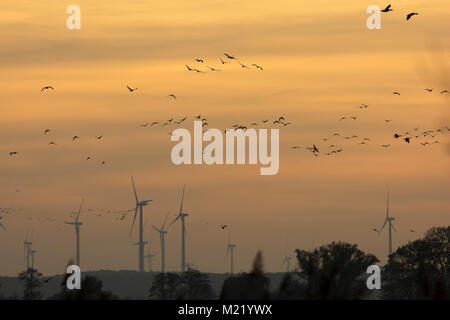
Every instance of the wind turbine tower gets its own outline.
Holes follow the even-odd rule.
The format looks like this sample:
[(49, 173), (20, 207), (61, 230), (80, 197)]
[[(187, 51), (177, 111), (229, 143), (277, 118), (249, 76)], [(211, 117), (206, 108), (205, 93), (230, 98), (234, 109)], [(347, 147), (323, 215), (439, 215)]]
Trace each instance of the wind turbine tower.
[(181, 272), (185, 272), (186, 268), (186, 264), (185, 245), (185, 233), (186, 235), (185, 219), (188, 215), (187, 213), (183, 213), (182, 211), (183, 207), (183, 203), (184, 197), (185, 186), (183, 186), (183, 190), (182, 195), (180, 210), (179, 214), (170, 225), (174, 224), (179, 218), (181, 221)]
[(161, 255), (161, 272), (164, 273), (165, 271), (165, 234), (167, 234), (167, 230), (166, 232), (164, 229), (169, 213), (168, 213), (160, 229), (156, 228), (153, 224), (152, 226), (160, 235)]
[(31, 267), (30, 262), (30, 254), (32, 250), (31, 248), (32, 244), (32, 241), (28, 241), (27, 238), (29, 237), (26, 237), (26, 240), (24, 242), (24, 258), (26, 258), (26, 262), (27, 270)]
[(388, 224), (388, 258), (392, 253), (392, 228), (395, 232), (396, 230), (392, 222), (393, 220), (394, 222), (395, 218), (389, 216), (389, 191), (387, 191), (387, 202), (386, 217), (384, 223), (380, 229), (379, 232), (380, 234), (387, 222)]
[(139, 243), (138, 241), (139, 249), (139, 272), (144, 272), (144, 247), (146, 243), (144, 242), (143, 237), (143, 207), (149, 205), (147, 204), (153, 200), (147, 200), (139, 201), (137, 193), (135, 186), (133, 177), (131, 177), (133, 189), (136, 201), (136, 206), (132, 224), (130, 232), (130, 236), (131, 235), (136, 218), (139, 209)]
[(36, 250), (32, 250), (30, 251), (31, 259), (31, 268), (34, 269), (35, 269), (34, 266), (35, 264), (34, 263), (35, 259), (34, 261), (34, 254), (38, 251)]
[(231, 243), (231, 233), (230, 231), (229, 236), (227, 248), (227, 256), (229, 252), (230, 254), (230, 274), (233, 275), (234, 273), (234, 250), (236, 247), (236, 245)]
[(84, 200), (82, 200), (75, 222), (65, 222), (65, 224), (74, 225), (75, 229), (76, 237), (76, 264), (79, 268), (80, 266), (80, 226), (84, 224), (81, 222), (79, 222), (79, 218)]

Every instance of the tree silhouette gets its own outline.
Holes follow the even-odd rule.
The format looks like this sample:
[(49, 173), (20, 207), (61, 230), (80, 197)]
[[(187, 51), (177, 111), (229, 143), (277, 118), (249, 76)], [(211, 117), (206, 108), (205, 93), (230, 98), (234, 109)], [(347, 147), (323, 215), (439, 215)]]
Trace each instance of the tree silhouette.
[(214, 291), (210, 283), (209, 277), (205, 274), (193, 268), (189, 267), (187, 271), (181, 275), (182, 294), (182, 298), (188, 300), (205, 300), (214, 298)]
[(366, 254), (357, 248), (357, 245), (341, 242), (333, 242), (312, 251), (296, 250), (298, 265), (298, 269), (297, 273), (305, 282), (304, 299), (362, 299), (366, 288), (365, 281), (362, 276), (365, 272), (368, 266), (374, 264), (379, 261), (374, 255)]
[(23, 282), (24, 287), (23, 296), (23, 300), (38, 300), (42, 299), (43, 295), (40, 289), (42, 287), (42, 283), (40, 279), (42, 277), (42, 273), (38, 272), (35, 268), (29, 268), (25, 271), (22, 271), (19, 275), (19, 280)]
[(152, 285), (149, 292), (149, 297), (154, 299), (161, 300), (175, 300), (181, 297), (181, 279), (179, 275), (174, 273), (159, 273), (153, 278)]
[(162, 300), (205, 300), (214, 298), (214, 292), (210, 283), (209, 277), (205, 274), (189, 266), (187, 271), (181, 274), (169, 273), (159, 273), (153, 279), (149, 294), (150, 298)]
[(81, 289), (77, 289), (71, 290), (67, 289), (66, 283), (64, 280), (61, 284), (62, 289), (61, 292), (55, 295), (50, 298), (52, 300), (115, 300), (119, 298), (113, 294), (109, 291), (103, 290), (103, 282), (94, 276), (90, 275), (87, 275), (81, 279)]
[(246, 273), (226, 279), (223, 284), (220, 296), (220, 300), (265, 300), (270, 298), (269, 289), (270, 280), (264, 275), (262, 254), (259, 250), (253, 264), (253, 269), (250, 273)]
[(389, 258), (388, 263), (385, 268), (386, 274), (385, 281), (386, 285), (382, 287), (383, 291), (383, 297), (387, 299), (450, 299), (450, 227), (433, 227), (426, 232), (424, 238), (416, 240), (398, 248)]

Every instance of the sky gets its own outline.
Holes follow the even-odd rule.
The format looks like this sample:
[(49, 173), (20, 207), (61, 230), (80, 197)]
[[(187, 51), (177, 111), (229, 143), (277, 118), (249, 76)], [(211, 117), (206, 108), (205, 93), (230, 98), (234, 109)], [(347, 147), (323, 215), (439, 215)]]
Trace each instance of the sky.
[[(24, 269), (23, 240), (32, 238), (37, 268), (45, 274), (60, 273), (75, 253), (75, 231), (63, 222), (72, 220), (82, 198), (86, 202), (81, 215), (81, 270), (138, 268), (137, 227), (130, 236), (131, 214), (121, 221), (117, 211), (135, 208), (130, 176), (134, 176), (139, 198), (154, 200), (144, 211), (144, 238), (150, 242), (156, 270), (160, 264), (159, 236), (150, 225), (160, 226), (167, 212), (171, 221), (179, 210), (182, 187), (186, 184), (184, 208), (187, 213), (187, 262), (202, 271), (225, 272), (229, 270), (226, 248), (230, 230), (235, 249), (235, 270), (247, 272), (257, 251), (262, 249), (266, 271), (280, 272), (284, 254), (294, 257), (294, 249), (309, 249), (334, 241), (356, 242), (361, 250), (374, 254), (385, 264), (387, 252), (387, 230), (380, 235), (371, 230), (382, 225), (386, 210), (386, 188), (390, 190), (390, 210), (397, 232), (393, 234), (394, 249), (421, 236), (430, 227), (450, 224), (450, 134), (444, 132), (432, 137), (412, 139), (410, 144), (393, 137), (394, 133), (421, 132), (450, 126), (450, 95), (439, 92), (449, 90), (449, 8), (447, 0), (370, 2), (352, 0), (338, 1), (255, 1), (90, 1), (23, 0), (4, 3), (0, 15), (0, 177), (0, 208), (15, 208), (0, 215), (7, 231), (0, 229), (0, 275), (15, 275)], [(140, 127), (143, 123), (188, 117), (181, 127), (192, 130), (194, 117), (199, 114), (208, 119), (208, 127), (224, 130), (232, 125), (258, 123), (258, 127), (280, 128), (280, 167), (277, 175), (261, 176), (257, 165), (174, 165), (169, 157), (173, 145), (168, 134), (178, 125)], [(166, 239), (166, 266), (169, 271), (180, 270), (180, 224), (170, 225)], [(369, 30), (366, 25), (368, 5), (383, 7), (390, 3), (394, 11), (382, 14), (380, 30)], [(81, 30), (68, 30), (66, 7), (74, 4), (81, 8)], [(242, 68), (236, 61), (222, 65), (225, 53), (232, 54), (251, 69)], [(332, 143), (343, 149), (338, 155), (325, 156)], [(280, 127), (271, 123), (282, 115), (291, 125)], [(322, 152), (317, 158), (305, 148), (315, 144)], [(189, 72), (184, 65), (201, 69), (206, 73)], [(420, 13), (407, 22), (405, 17), (408, 12)], [(49, 84), (56, 90), (40, 91)], [(126, 86), (139, 88), (131, 94)], [(371, 139), (364, 145), (359, 143), (366, 137)], [(262, 65), (263, 72), (250, 65)], [(207, 66), (222, 70), (213, 73)], [(193, 61), (198, 58), (205, 60), (203, 64)], [(177, 99), (166, 97), (173, 92)]]

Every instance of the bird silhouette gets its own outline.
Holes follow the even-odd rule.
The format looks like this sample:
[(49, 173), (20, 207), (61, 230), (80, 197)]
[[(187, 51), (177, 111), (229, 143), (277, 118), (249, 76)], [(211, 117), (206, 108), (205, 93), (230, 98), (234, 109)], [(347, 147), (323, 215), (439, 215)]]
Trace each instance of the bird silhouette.
[(407, 14), (406, 19), (406, 20), (410, 20), (414, 15), (418, 15), (418, 13), (414, 12)]
[(440, 94), (444, 94), (449, 92), (446, 90), (444, 90), (440, 92)]
[(15, 152), (10, 152), (9, 155), (11, 156), (18, 155), (18, 152), (14, 151)]
[(400, 93), (398, 91), (394, 91), (393, 94), (395, 95), (399, 95), (400, 97)]
[(166, 97), (173, 97), (171, 98), (176, 99), (178, 98), (174, 95), (176, 94), (170, 94)]
[(74, 136), (72, 139), (73, 141), (78, 140), (79, 140), (79, 137), (78, 136)]
[(202, 63), (205, 61), (202, 59), (195, 59), (196, 62)]
[(41, 91), (41, 92), (45, 90), (49, 90), (49, 89), (53, 90), (55, 89), (51, 86), (46, 86), (42, 88)]
[(264, 69), (260, 66), (256, 64), (253, 64), (251, 65), (256, 67), (256, 68), (261, 70), (262, 72), (263, 70)]
[(427, 88), (423, 89), (431, 93), (433, 90), (433, 88), (429, 89)]
[(225, 53), (223, 54), (229, 59), (237, 59), (235, 57), (229, 54)]
[(52, 130), (48, 129), (45, 129), (44, 134), (46, 134), (50, 132)]
[(383, 12), (389, 12), (394, 10), (390, 9), (391, 8), (391, 4), (390, 4), (384, 9), (380, 11)]
[(224, 61), (221, 57), (220, 59), (221, 63), (224, 64), (231, 63), (227, 61)]
[(128, 90), (131, 92), (133, 92), (139, 88), (134, 88), (134, 89), (130, 87), (127, 85)]

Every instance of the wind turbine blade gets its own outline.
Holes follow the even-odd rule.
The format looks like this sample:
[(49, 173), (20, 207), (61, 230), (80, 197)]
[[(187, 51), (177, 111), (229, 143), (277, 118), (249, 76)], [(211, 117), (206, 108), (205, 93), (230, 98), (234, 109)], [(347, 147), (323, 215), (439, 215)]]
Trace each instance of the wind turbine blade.
[(80, 205), (79, 211), (78, 212), (77, 217), (75, 222), (77, 223), (78, 221), (78, 219), (80, 215), (82, 207), (84, 200), (83, 198), (82, 201)]
[(392, 223), (391, 224), (391, 225), (394, 231), (397, 232), (397, 231)]
[(228, 245), (227, 248), (226, 256), (228, 256), (228, 255), (230, 248)]
[(383, 225), (382, 226), (379, 230), (378, 232), (381, 233), (382, 230), (386, 224), (388, 220), (387, 221), (387, 217), (386, 220), (385, 220)]
[(390, 217), (389, 216), (389, 188), (387, 191), (387, 205), (386, 214), (386, 218)]
[(176, 222), (181, 216), (182, 215), (178, 215), (169, 225), (170, 226)]
[(150, 225), (158, 232), (162, 232), (158, 229), (153, 225)]
[(1, 222), (0, 225), (6, 232), (7, 230)]
[(161, 229), (162, 230), (164, 230), (165, 225), (167, 221), (168, 215), (169, 217), (169, 211), (166, 216), (162, 226)]
[(184, 184), (183, 189), (181, 202), (180, 211), (180, 215), (182, 212), (184, 198), (185, 186)]
[(130, 237), (133, 229), (133, 228), (136, 218), (138, 210), (139, 207), (137, 206), (135, 210), (135, 211), (132, 224), (130, 232)]
[(137, 205), (139, 201), (138, 198), (134, 182), (133, 176), (131, 176), (132, 184), (133, 188), (136, 201), (136, 205)]

